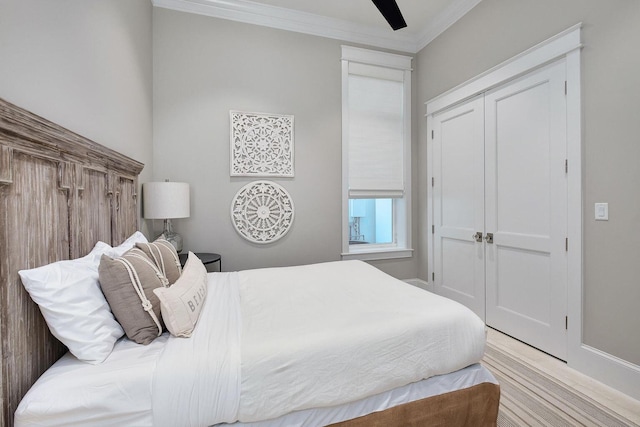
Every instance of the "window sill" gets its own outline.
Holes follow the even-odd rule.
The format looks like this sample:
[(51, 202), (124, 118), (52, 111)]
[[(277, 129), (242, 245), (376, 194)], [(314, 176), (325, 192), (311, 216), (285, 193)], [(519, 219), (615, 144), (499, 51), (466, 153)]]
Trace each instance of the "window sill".
[(341, 253), (342, 260), (362, 260), (366, 261), (375, 260), (409, 258), (413, 256), (413, 249), (403, 248), (380, 248), (376, 249), (372, 248), (364, 249), (358, 250), (353, 250), (347, 253)]

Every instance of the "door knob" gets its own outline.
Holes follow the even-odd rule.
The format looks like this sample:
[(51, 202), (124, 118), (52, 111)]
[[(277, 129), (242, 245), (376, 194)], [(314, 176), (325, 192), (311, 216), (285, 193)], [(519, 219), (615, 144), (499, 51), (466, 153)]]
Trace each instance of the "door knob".
[(471, 237), (477, 242), (482, 242), (483, 236), (482, 237), (482, 232), (477, 232)]
[(493, 242), (493, 233), (488, 233), (485, 235), (485, 239), (487, 243), (492, 244)]

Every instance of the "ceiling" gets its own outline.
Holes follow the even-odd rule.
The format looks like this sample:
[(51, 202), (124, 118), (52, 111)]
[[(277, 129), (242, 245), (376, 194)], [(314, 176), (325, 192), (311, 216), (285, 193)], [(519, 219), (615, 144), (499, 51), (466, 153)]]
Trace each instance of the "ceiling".
[(304, 33), (412, 53), (416, 53), (480, 2), (482, 0), (396, 0), (407, 23), (407, 27), (394, 32), (370, 0), (179, 0), (152, 0), (154, 6), (161, 7), (286, 30)]
[[(253, 0), (254, 2), (333, 18), (345, 20), (356, 23), (374, 26), (381, 29), (392, 31), (380, 13), (370, 0)], [(452, 0), (396, 0), (404, 16), (409, 28), (421, 28), (434, 17), (441, 13), (454, 1)]]

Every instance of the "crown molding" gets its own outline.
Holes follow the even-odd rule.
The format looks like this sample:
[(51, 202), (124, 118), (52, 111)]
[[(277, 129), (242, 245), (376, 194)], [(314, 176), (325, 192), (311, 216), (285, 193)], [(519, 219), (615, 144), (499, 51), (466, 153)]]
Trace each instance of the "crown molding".
[(361, 44), (411, 53), (416, 53), (482, 0), (457, 0), (440, 15), (435, 18), (420, 33), (414, 33), (405, 29), (394, 32), (376, 27), (289, 9), (267, 5), (246, 0), (152, 0), (153, 6), (164, 8), (279, 29), (335, 39), (348, 42)]
[(432, 19), (419, 34), (416, 41), (417, 51), (422, 49), (456, 22), (477, 5), (482, 0), (458, 0), (454, 2), (441, 13)]

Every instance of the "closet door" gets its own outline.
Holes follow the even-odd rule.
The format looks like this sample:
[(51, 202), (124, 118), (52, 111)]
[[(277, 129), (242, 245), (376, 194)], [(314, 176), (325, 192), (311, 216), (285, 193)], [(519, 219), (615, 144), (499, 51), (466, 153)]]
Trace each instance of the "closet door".
[(485, 195), (486, 233), (492, 233), (494, 239), (485, 240), (486, 258), (486, 324), (526, 342), (561, 359), (566, 359), (567, 255), (566, 249), (567, 223), (566, 128), (565, 63), (562, 61), (548, 65), (504, 86), (485, 94), (486, 127), (485, 132)]
[(484, 252), (482, 240), (484, 225), (484, 102), (481, 96), (448, 110), (433, 117), (432, 125), (434, 178), (433, 188), (434, 280), (435, 291), (439, 294), (460, 302), (470, 308), (483, 319), (485, 315), (485, 289), (484, 284), (485, 270)]

